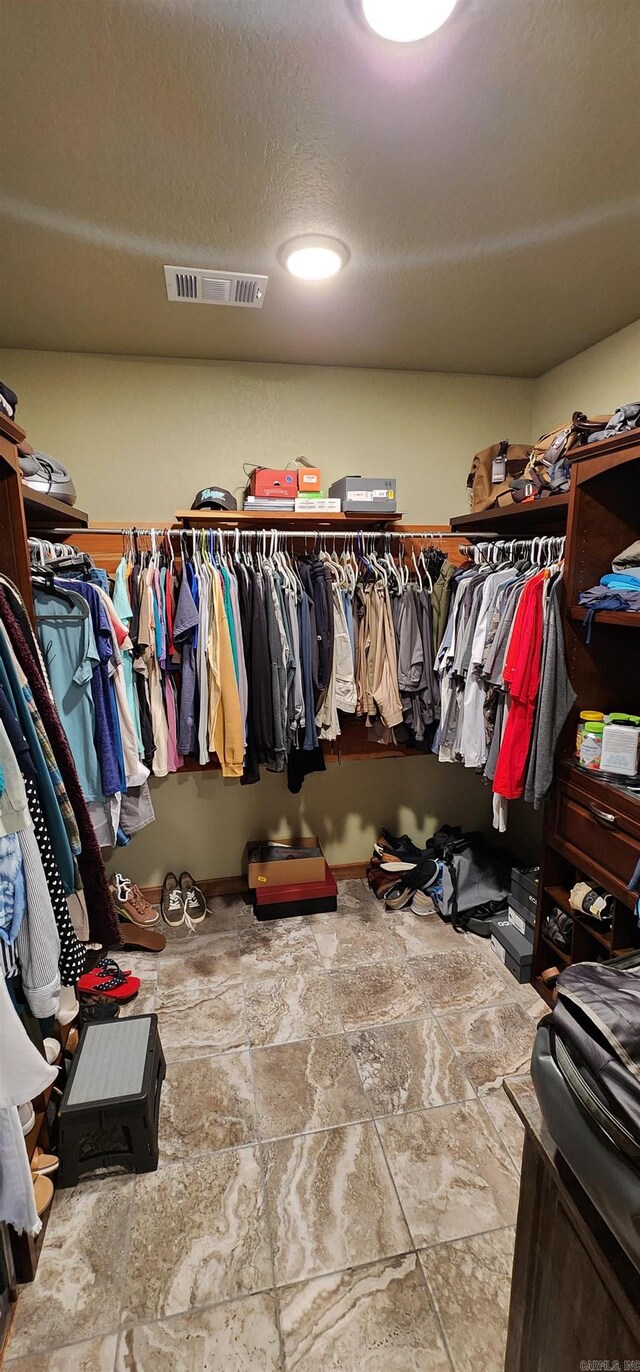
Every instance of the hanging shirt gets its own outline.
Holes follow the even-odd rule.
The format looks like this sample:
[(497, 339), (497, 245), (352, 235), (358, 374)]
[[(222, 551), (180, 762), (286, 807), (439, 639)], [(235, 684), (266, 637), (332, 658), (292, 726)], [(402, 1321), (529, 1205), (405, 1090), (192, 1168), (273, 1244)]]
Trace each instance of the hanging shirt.
[(543, 624), (543, 602), (544, 574), (537, 574), (529, 580), (522, 594), (514, 624), (504, 670), (504, 681), (510, 693), (509, 711), (492, 790), (507, 799), (513, 799), (522, 795), (525, 781), (527, 762), (535, 714), (535, 704), (539, 686)]
[(197, 686), (194, 641), (195, 633), (198, 623), (198, 610), (193, 598), (189, 576), (185, 567), (181, 579), (173, 631), (175, 644), (181, 653), (181, 681), (177, 744), (180, 755), (197, 755), (198, 747), (197, 720), (198, 713), (196, 700)]
[(98, 669), (99, 659), (88, 605), (84, 599), (71, 592), (65, 597), (34, 587), (34, 606), (38, 635), (57, 709), (73, 755), (82, 791), (87, 801), (99, 800), (104, 794), (100, 763), (96, 745), (96, 709), (92, 686), (93, 673)]

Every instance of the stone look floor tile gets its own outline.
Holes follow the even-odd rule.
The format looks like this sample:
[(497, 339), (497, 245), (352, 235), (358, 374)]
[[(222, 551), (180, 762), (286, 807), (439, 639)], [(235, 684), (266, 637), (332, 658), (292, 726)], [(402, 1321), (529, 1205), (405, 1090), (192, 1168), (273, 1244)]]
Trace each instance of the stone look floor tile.
[(408, 1023), (371, 1028), (350, 1036), (350, 1042), (373, 1115), (384, 1115), (459, 1101), (473, 1097), (474, 1092), (445, 1036), (433, 1017)]
[(482, 1103), (509, 1153), (516, 1168), (520, 1172), (525, 1129), (513, 1106), (507, 1096), (502, 1086), (482, 1094)]
[(283, 1285), (344, 1268), (405, 1252), (411, 1247), (408, 1231), (373, 1124), (369, 1122), (283, 1140), (263, 1146), (270, 1224), (273, 1241), (276, 1285)]
[(490, 1124), (478, 1100), (378, 1120), (378, 1129), (415, 1246), (420, 1247), (512, 1224), (516, 1216), (518, 1187), (512, 1163)]
[[(101, 1339), (94, 1339), (63, 1347), (48, 1353), (41, 1353), (16, 1359), (8, 1359), (5, 1365), (8, 1372), (114, 1372), (114, 1364), (117, 1342), (117, 1333)], [(8, 1351), (11, 1352), (11, 1344)]]
[(121, 1335), (115, 1372), (173, 1372), (280, 1372), (280, 1348), (274, 1294), (264, 1294), (252, 1296), (210, 1309), (203, 1309), (156, 1323), (138, 1326), (125, 1330)]
[(461, 949), (450, 953), (438, 953), (412, 960), (410, 965), (429, 1006), (434, 1012), (447, 1011), (454, 1005), (460, 1009), (467, 1007), (500, 1005), (508, 998), (509, 992), (498, 972), (493, 970), (487, 962), (472, 950)]
[(267, 978), (272, 980), (278, 976), (295, 972), (300, 973), (320, 970), (321, 964), (315, 939), (307, 920), (290, 919), (263, 923), (256, 922), (253, 926), (239, 928), (239, 942), (242, 974), (246, 981), (256, 978)]
[(90, 1331), (97, 1338), (117, 1330), (124, 1278), (125, 1244), (134, 1189), (133, 1179), (117, 1179), (86, 1183), (79, 1187), (57, 1191), (35, 1280), (21, 1289), (10, 1345), (12, 1356), (51, 1348), (84, 1336)]
[(437, 1246), (420, 1253), (420, 1259), (437, 1310), (450, 1345), (456, 1372), (503, 1372), (507, 1331), (511, 1275), (515, 1229), (509, 1228)]
[(345, 1035), (334, 1036), (251, 1050), (260, 1135), (264, 1140), (341, 1125), (370, 1118), (367, 1102)]
[(330, 968), (374, 962), (397, 960), (404, 957), (404, 948), (386, 925), (379, 911), (370, 906), (354, 909), (343, 909), (341, 900), (338, 911), (333, 914), (312, 916), (310, 922), (324, 966)]
[[(341, 912), (351, 913), (378, 909), (378, 902), (369, 888), (365, 879), (350, 879), (339, 883), (338, 915)], [(329, 914), (325, 917), (329, 920), (333, 917)]]
[(179, 956), (163, 954), (158, 969), (157, 992), (157, 1004), (160, 1009), (188, 1008), (199, 1004), (203, 995), (211, 986), (224, 985), (241, 985), (240, 966), (237, 934), (229, 931), (208, 937), (204, 947), (187, 952)]
[(426, 1008), (423, 997), (408, 965), (399, 962), (362, 966), (331, 973), (331, 979), (337, 1005), (345, 1030), (352, 1031), (383, 1023), (396, 1022), (424, 1016)]
[(255, 1113), (250, 1060), (248, 1050), (169, 1064), (162, 1092), (159, 1137), (161, 1161), (172, 1161), (211, 1151), (252, 1142), (256, 1139)]
[(136, 1178), (133, 1221), (125, 1287), (123, 1319), (132, 1322), (143, 1322), (185, 1312), (193, 1307), (272, 1287), (272, 1271), (263, 1201), (261, 1172), (256, 1148), (248, 1147), (216, 1153), (182, 1162)]
[(265, 1046), (342, 1032), (342, 1027), (327, 974), (320, 969), (310, 972), (293, 973), (271, 980), (261, 978), (247, 982), (245, 990), (247, 1023), (250, 1040), (253, 1046)]
[(463, 936), (455, 933), (450, 924), (445, 922), (435, 913), (419, 915), (408, 909), (394, 911), (383, 909), (383, 916), (385, 924), (402, 944), (406, 956), (413, 957), (425, 956), (430, 953), (441, 953), (456, 952), (465, 946)]
[(367, 1372), (450, 1372), (450, 1365), (430, 1299), (424, 1284), (416, 1255), (411, 1253), (368, 1266), (324, 1277), (280, 1291), (279, 1299), (287, 1372), (337, 1372), (342, 1369), (362, 1369)]
[(176, 1062), (222, 1052), (247, 1046), (243, 993), (241, 985), (214, 984), (202, 990), (202, 998), (198, 1004), (183, 1008), (178, 1005), (170, 1009), (159, 1008), (158, 1013), (160, 1035), (167, 1062)]
[(456, 1052), (468, 1077), (479, 1093), (498, 1087), (506, 1075), (528, 1072), (535, 1033), (535, 1023), (520, 1006), (511, 1003), (493, 1008), (451, 1012), (440, 1016), (439, 1021)]

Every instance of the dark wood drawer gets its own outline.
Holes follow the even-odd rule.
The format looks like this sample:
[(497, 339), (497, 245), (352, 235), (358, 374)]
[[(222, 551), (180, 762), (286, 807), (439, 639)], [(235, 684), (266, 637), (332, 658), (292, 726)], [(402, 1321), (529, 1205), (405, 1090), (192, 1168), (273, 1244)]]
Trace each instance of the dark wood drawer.
[(640, 838), (635, 820), (614, 805), (584, 793), (579, 794), (575, 786), (558, 787), (555, 811), (555, 838), (562, 851), (613, 893), (629, 901), (628, 883), (640, 858)]

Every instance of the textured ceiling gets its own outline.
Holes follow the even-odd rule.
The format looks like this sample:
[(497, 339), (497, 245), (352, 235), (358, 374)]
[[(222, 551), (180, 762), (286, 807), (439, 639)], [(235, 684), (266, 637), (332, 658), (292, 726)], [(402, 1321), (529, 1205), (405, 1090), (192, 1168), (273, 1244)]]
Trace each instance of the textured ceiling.
[[(14, 347), (536, 375), (640, 316), (639, 145), (640, 123), (640, 5), (637, 0), (462, 0), (448, 25), (424, 44), (403, 51), (374, 37), (358, 20), (353, 0), (3, 0), (0, 105), (2, 131), (0, 343)], [(162, 269), (165, 263), (267, 272), (271, 281), (262, 312), (167, 303)], [(352, 260), (340, 278), (316, 286), (293, 281), (279, 266), (276, 253), (283, 240), (305, 231), (327, 232), (348, 242)]]

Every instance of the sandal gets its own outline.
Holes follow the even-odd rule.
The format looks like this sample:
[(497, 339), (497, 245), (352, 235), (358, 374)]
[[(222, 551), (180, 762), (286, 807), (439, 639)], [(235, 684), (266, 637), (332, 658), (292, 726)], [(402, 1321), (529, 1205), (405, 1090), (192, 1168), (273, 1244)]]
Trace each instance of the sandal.
[(147, 951), (158, 952), (163, 951), (167, 943), (166, 936), (159, 930), (139, 925), (121, 922), (121, 929), (124, 948), (139, 948)]
[(34, 1176), (48, 1176), (55, 1172), (59, 1166), (59, 1159), (55, 1155), (45, 1153), (40, 1147), (36, 1147), (31, 1160), (31, 1171)]
[(140, 988), (140, 980), (121, 970), (118, 965), (111, 959), (105, 958), (89, 973), (82, 976), (77, 983), (79, 992), (83, 995), (99, 994), (120, 1002), (125, 1003), (134, 999)]
[(37, 1175), (33, 1179), (33, 1184), (34, 1198), (38, 1217), (41, 1217), (52, 1201), (54, 1193), (54, 1189), (53, 1184), (48, 1176)]

